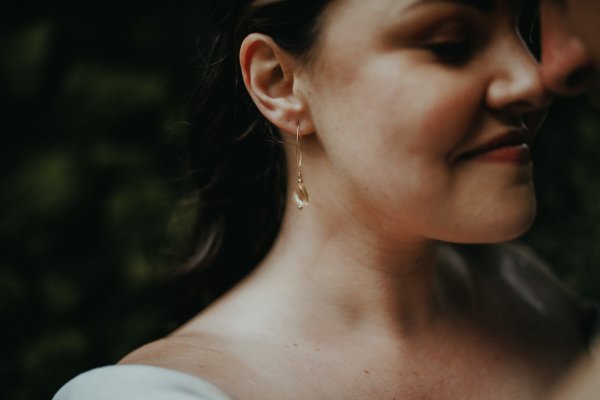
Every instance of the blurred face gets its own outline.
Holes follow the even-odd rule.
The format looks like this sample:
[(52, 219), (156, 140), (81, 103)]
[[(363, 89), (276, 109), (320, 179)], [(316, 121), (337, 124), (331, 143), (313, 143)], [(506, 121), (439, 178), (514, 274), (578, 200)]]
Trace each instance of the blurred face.
[(567, 17), (569, 22), (569, 26), (575, 34), (579, 36), (586, 46), (590, 54), (594, 61), (595, 65), (600, 65), (600, 23), (600, 0), (567, 0)]
[(331, 207), (348, 207), (355, 218), (371, 228), (391, 237), (405, 235), (455, 242), (491, 242), (511, 239), (526, 231), (536, 212), (529, 151), (534, 127), (526, 127), (547, 105), (548, 97), (540, 82), (536, 65), (516, 30), (516, 16), (508, 1), (341, 0), (332, 4), (326, 13), (318, 55), (308, 74), (307, 98), (331, 181), (324, 187), (313, 189), (314, 197), (331, 195)]
[(598, 23), (600, 16), (600, 0), (541, 0), (542, 47), (542, 61), (540, 69), (544, 84), (555, 93), (563, 95), (571, 95), (578, 94), (590, 87), (598, 77), (598, 68), (600, 64), (600, 27)]

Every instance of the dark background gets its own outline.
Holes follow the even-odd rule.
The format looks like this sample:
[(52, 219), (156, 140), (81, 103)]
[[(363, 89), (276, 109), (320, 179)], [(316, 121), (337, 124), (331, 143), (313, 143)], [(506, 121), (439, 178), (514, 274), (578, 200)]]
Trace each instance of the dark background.
[[(0, 222), (0, 310), (3, 338), (0, 353), (0, 399), (48, 399), (64, 382), (83, 370), (115, 362), (138, 345), (168, 333), (186, 317), (171, 279), (185, 249), (193, 213), (189, 196), (191, 184), (186, 173), (186, 107), (198, 80), (199, 50), (204, 49), (210, 22), (202, 2), (182, 2), (142, 8), (92, 5), (64, 11), (35, 9), (16, 17), (3, 15), (0, 31), (1, 172), (0, 202), (3, 212)], [(549, 263), (568, 286), (590, 300), (600, 300), (600, 156), (600, 118), (585, 98), (556, 102), (535, 146), (536, 174), (540, 206), (536, 226), (523, 238)]]

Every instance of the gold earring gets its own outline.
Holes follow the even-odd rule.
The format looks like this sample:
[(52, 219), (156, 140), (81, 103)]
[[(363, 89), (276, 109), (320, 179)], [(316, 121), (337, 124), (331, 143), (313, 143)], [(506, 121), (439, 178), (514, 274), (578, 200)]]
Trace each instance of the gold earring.
[(294, 192), (293, 197), (298, 209), (302, 209), (309, 204), (309, 196), (304, 184), (301, 170), (302, 164), (302, 150), (299, 137), (300, 124), (299, 122), (297, 126), (296, 137), (296, 147), (297, 173), (297, 186)]

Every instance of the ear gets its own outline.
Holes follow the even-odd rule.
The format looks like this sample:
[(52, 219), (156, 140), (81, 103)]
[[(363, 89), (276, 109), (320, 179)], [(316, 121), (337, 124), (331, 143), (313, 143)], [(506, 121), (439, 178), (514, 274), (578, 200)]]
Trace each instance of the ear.
[(245, 38), (240, 49), (240, 66), (245, 86), (258, 109), (271, 123), (284, 132), (295, 133), (299, 123), (301, 135), (314, 132), (312, 121), (309, 117), (308, 109), (300, 94), (294, 90), (296, 81), (298, 77), (299, 67), (297, 61), (290, 55), (279, 47), (269, 36), (258, 33), (252, 33)]

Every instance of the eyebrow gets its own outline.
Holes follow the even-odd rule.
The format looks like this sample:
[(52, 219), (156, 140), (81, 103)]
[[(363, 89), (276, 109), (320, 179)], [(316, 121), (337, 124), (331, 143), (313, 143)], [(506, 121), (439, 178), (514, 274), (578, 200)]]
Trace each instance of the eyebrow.
[(418, 6), (426, 4), (437, 3), (455, 3), (471, 7), (483, 13), (489, 13), (495, 9), (496, 5), (496, 0), (416, 0), (407, 7), (412, 8)]

